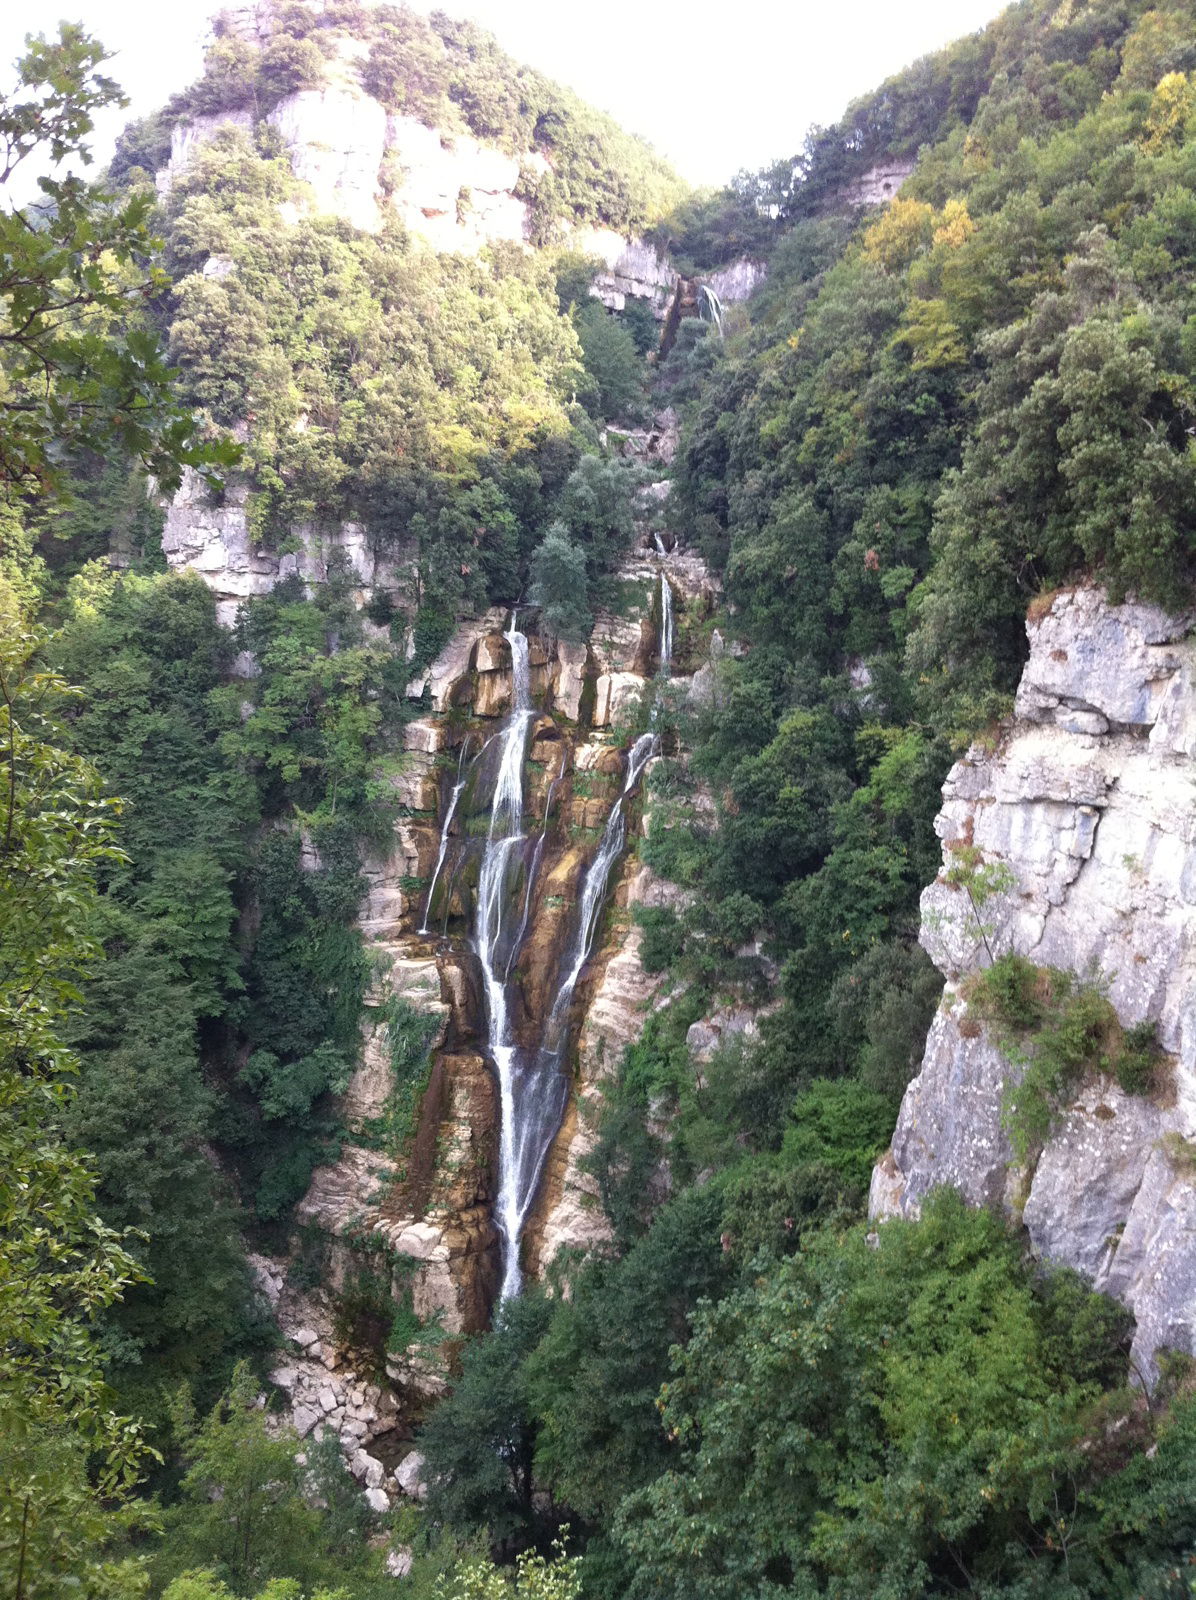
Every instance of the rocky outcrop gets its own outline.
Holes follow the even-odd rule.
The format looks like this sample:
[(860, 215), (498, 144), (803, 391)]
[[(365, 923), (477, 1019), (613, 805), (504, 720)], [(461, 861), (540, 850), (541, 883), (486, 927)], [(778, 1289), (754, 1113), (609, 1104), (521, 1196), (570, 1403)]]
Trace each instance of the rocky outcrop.
[(833, 203), (856, 209), (884, 205), (894, 199), (905, 181), (914, 170), (915, 160), (911, 158), (891, 159), (870, 169), (859, 178), (836, 193)]
[[(525, 243), (529, 235), (530, 209), (518, 191), (525, 176), (542, 177), (552, 170), (542, 153), (528, 150), (512, 154), (462, 132), (447, 133), (411, 117), (392, 114), (362, 88), (357, 71), (358, 42), (343, 37), (339, 56), (328, 63), (326, 84), (286, 95), (265, 117), (305, 189), (300, 200), (283, 202), (283, 216), (290, 222), (305, 214), (338, 217), (364, 232), (378, 232), (390, 218), (435, 251), (471, 255), (499, 242)], [(651, 246), (604, 228), (576, 228), (570, 243), (578, 253), (596, 258), (602, 266), (592, 292), (611, 309), (623, 310), (629, 297), (644, 299), (663, 318), (677, 277), (670, 263)], [(255, 125), (254, 110), (247, 106), (186, 116), (173, 130), (169, 162), (155, 175), (159, 197), (165, 199), (201, 149), (230, 127), (251, 136)], [(727, 299), (734, 298), (749, 277), (743, 267), (729, 269)]]
[[(319, 1289), (276, 1296), (276, 1318), (293, 1347), (273, 1375), (303, 1433), (333, 1427), (365, 1492), (383, 1500), (402, 1491), (393, 1470), (422, 1408), (445, 1388), (454, 1341), (488, 1325), (502, 1264), (492, 1210), (498, 1163), (499, 1093), (484, 1045), (486, 1029), (478, 963), (469, 939), (493, 779), (494, 729), (511, 702), (512, 672), (507, 611), (496, 609), (462, 623), (412, 689), (427, 709), (403, 727), (403, 750), (382, 773), (400, 809), (389, 844), (363, 863), (366, 889), (359, 917), (371, 970), (358, 1064), (339, 1108), (345, 1136), (336, 1159), (317, 1169), (297, 1213), (296, 1256), (319, 1243)], [(529, 728), (525, 771), (526, 817), (540, 853), (525, 902), (512, 1014), (518, 1042), (534, 1049), (558, 992), (563, 959), (576, 936), (578, 888), (622, 788), (629, 732), (617, 726), (656, 673), (662, 565), (674, 594), (679, 631), (709, 608), (712, 581), (696, 554), (635, 551), (618, 572), (619, 610), (600, 613), (586, 643), (571, 644), (538, 635), (533, 610), (520, 612), (537, 710)], [(598, 1249), (607, 1237), (601, 1206), (581, 1162), (592, 1145), (602, 1080), (615, 1070), (658, 996), (660, 980), (643, 971), (633, 906), (676, 904), (680, 895), (630, 858), (615, 872), (609, 933), (582, 976), (575, 998), (576, 1053), (569, 1058), (574, 1094), (546, 1166), (541, 1192), (525, 1235), (525, 1266), (538, 1274), (562, 1251)], [(389, 1273), (390, 1293), (444, 1341), (439, 1357), (426, 1341), (368, 1357), (344, 1335), (343, 1306), (364, 1273), (375, 1283)], [(413, 1128), (399, 1141), (392, 1132), (395, 1079), (390, 1032), (395, 1001), (430, 1020), (433, 1060)]]
[(723, 305), (735, 304), (747, 300), (767, 278), (767, 267), (764, 262), (743, 257), (714, 272), (703, 276), (701, 280), (716, 296)]
[(523, 165), (545, 171), (544, 159), (529, 153), (521, 159), (460, 133), (449, 138), (411, 117), (390, 117), (385, 131), (389, 165), (396, 181), (389, 200), (406, 228), (438, 250), (473, 255), (486, 245), (500, 241), (523, 242), (527, 235), (528, 207), (516, 194)]
[[(941, 876), (922, 897), (922, 943), (947, 980), (944, 1002), (931, 1028), (922, 1069), (906, 1093), (891, 1151), (873, 1175), (873, 1215), (916, 1214), (920, 1199), (936, 1184), (951, 1183), (975, 1203), (1002, 1204), (1020, 1213), (1035, 1251), (1084, 1271), (1098, 1287), (1121, 1296), (1137, 1317), (1136, 1360), (1149, 1377), (1160, 1347), (1196, 1350), (1196, 1181), (1185, 1151), (1196, 1136), (1196, 814), (1192, 759), (1196, 744), (1193, 622), (1142, 604), (1113, 605), (1095, 588), (1055, 595), (1027, 624), (1031, 648), (1010, 727), (994, 750), (974, 745), (948, 776), (938, 828), (948, 869), (965, 843), (985, 866), (1004, 865), (1012, 882), (982, 906), (983, 930), (965, 892)], [(1151, 1022), (1171, 1063), (1171, 1083), (1152, 1099), (1127, 1095), (1103, 1077), (1081, 1085), (1030, 1171), (1016, 1173), (1002, 1119), (1002, 1092), (1013, 1069), (959, 992), (968, 974), (988, 963), (991, 953), (1013, 952), (1103, 983), (1123, 1025)]]
[[(654, 416), (649, 426), (638, 428), (618, 428), (609, 425), (605, 431), (607, 442), (616, 446), (624, 457), (650, 466), (669, 467), (675, 458), (680, 441), (680, 424), (676, 412), (670, 407)], [(671, 484), (667, 478), (646, 486), (642, 494), (647, 498), (660, 500), (667, 499)]]
[(388, 118), (380, 103), (355, 88), (332, 86), (299, 91), (283, 99), (265, 119), (278, 135), (295, 177), (308, 186), (311, 195), (310, 210), (318, 215), (337, 216), (363, 231), (374, 232), (382, 225), (380, 172), (388, 141)]
[(628, 240), (609, 229), (592, 228), (577, 231), (573, 245), (579, 253), (599, 260), (603, 264), (590, 289), (590, 294), (612, 311), (623, 311), (629, 298), (646, 299), (658, 320), (665, 318), (674, 289), (676, 273), (668, 259), (653, 247), (638, 240)]
[(298, 548), (284, 553), (256, 544), (249, 525), (249, 484), (230, 480), (219, 500), (213, 499), (201, 477), (189, 468), (166, 513), (161, 546), (171, 569), (196, 571), (216, 595), (218, 621), (231, 627), (244, 600), (269, 592), (280, 579), (298, 576), (310, 588), (327, 580), (330, 564), (335, 564), (354, 577), (354, 602), (359, 605), (383, 593), (393, 598), (403, 592), (414, 552), (401, 549), (382, 558), (373, 550), (365, 528), (355, 521), (329, 525), (299, 524), (290, 531)]

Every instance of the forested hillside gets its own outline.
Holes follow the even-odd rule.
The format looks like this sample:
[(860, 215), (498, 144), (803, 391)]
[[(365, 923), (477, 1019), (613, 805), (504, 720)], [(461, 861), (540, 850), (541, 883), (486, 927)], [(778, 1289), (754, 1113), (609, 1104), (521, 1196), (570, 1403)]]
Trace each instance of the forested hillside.
[[(1189, 612), (1196, 540), (1196, 12), (1188, 0), (1028, 0), (853, 105), (791, 158), (722, 192), (690, 194), (647, 147), (507, 56), (491, 38), (399, 6), (292, 5), (219, 21), (203, 79), (158, 115), (126, 130), (103, 183), (49, 187), (44, 211), (4, 212), (0, 277), (0, 1581), (19, 1599), (582, 1595), (600, 1600), (1177, 1597), (1194, 1591), (1193, 1352), (1177, 1337), (1149, 1393), (1128, 1357), (1134, 1317), (1078, 1273), (1033, 1257), (1014, 1214), (930, 1195), (918, 1220), (865, 1220), (872, 1164), (885, 1152), (943, 989), (918, 941), (918, 895), (941, 871), (935, 817), (950, 764), (974, 741), (999, 750), (1025, 658), (1027, 616), (1072, 584)], [(584, 1162), (597, 1226), (495, 1305), (489, 1332), (416, 1314), (412, 1260), (363, 1229), (333, 1251), (298, 1207), (347, 1144), (366, 1142), (381, 1186), (456, 1161), (426, 1110), (440, 1090), (427, 1018), (387, 1001), (389, 1095), (363, 1137), (347, 1111), (380, 953), (362, 936), (363, 905), (412, 813), (431, 831), (404, 888), (426, 932), (458, 802), (500, 725), (448, 692), (435, 706), (436, 663), (471, 624), (492, 655), (508, 640), (514, 719), (540, 761), (547, 839), (555, 783), (536, 751), (561, 739), (541, 705), (519, 709), (515, 618), (581, 655), (575, 707), (592, 718), (602, 626), (655, 641), (649, 694), (606, 722), (610, 748), (653, 740), (642, 831), (609, 913), (604, 957), (630, 936), (652, 1002), (597, 1091)], [(324, 89), (518, 158), (524, 241), (497, 240), (470, 253), (432, 249), (381, 202), (368, 231), (317, 207), (274, 121), (287, 98)], [(991, 950), (965, 1000), (1016, 1061), (1032, 1066), (1008, 1135), (1022, 1154), (1040, 1146), (1084, 1073), (1160, 1098), (1166, 1065), (1150, 1026), (1122, 1027), (1095, 973), (1063, 974)], [(297, 1438), (269, 1374), (297, 1359), (261, 1289), (263, 1260), (282, 1263), (288, 1293), (322, 1296), (336, 1363), (383, 1391), (412, 1351), (424, 1386), (392, 1386), (423, 1476), (363, 1493), (325, 1424)], [(62, 154), (88, 138), (91, 112), (117, 93), (79, 32), (34, 48), (0, 113), (12, 160), (50, 143)], [(662, 334), (646, 298), (600, 303), (585, 228), (647, 237), (684, 273)], [(582, 850), (595, 851), (631, 791), (601, 759), (573, 777), (549, 913), (577, 897)], [(256, 581), (229, 614), (163, 540), (168, 517), (245, 531)], [(985, 903), (1009, 886), (965, 841), (947, 873), (980, 937)], [(698, 287), (746, 253), (768, 276), (743, 305)], [(463, 951), (470, 893), (443, 893), (464, 989), (481, 987)], [(880, 165), (911, 168), (889, 205), (858, 205), (858, 187)], [(412, 797), (411, 754), (428, 725), (436, 811)], [(638, 552), (656, 550), (660, 597), (646, 599)], [(627, 910), (632, 869), (664, 888)], [(701, 606), (667, 558), (694, 558)], [(680, 419), (676, 459), (649, 448)]]

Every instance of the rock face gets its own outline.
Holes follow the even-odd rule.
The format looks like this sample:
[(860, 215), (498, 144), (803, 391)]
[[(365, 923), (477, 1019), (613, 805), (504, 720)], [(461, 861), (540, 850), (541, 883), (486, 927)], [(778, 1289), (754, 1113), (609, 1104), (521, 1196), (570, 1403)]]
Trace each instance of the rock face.
[[(378, 232), (390, 215), (435, 251), (472, 255), (497, 242), (522, 243), (528, 238), (530, 207), (517, 193), (524, 172), (542, 176), (551, 170), (544, 156), (534, 150), (511, 154), (464, 133), (446, 134), (412, 117), (391, 114), (360, 86), (354, 40), (340, 40), (341, 56), (329, 63), (327, 84), (287, 95), (266, 116), (289, 159), (294, 176), (308, 187), (304, 202), (284, 207), (290, 221), (305, 212), (338, 217), (363, 231)], [(610, 309), (623, 310), (629, 297), (647, 299), (662, 317), (676, 277), (670, 263), (650, 246), (606, 228), (576, 229), (572, 248), (600, 260), (603, 268), (593, 291)], [(164, 199), (200, 149), (230, 127), (252, 135), (255, 116), (250, 106), (191, 116), (173, 129), (169, 163), (155, 175), (159, 196)], [(741, 298), (758, 279), (744, 277), (744, 263), (723, 271), (729, 288), (723, 299)]]
[(604, 264), (589, 292), (610, 310), (623, 311), (629, 298), (640, 298), (649, 301), (657, 320), (663, 320), (673, 293), (676, 275), (670, 263), (651, 246), (637, 240), (629, 241), (609, 229), (594, 228), (580, 231), (576, 236), (575, 247), (581, 254), (596, 258)]
[[(872, 1212), (878, 1217), (916, 1214), (921, 1197), (936, 1184), (952, 1184), (973, 1202), (1018, 1208), (1035, 1251), (1085, 1272), (1099, 1288), (1121, 1296), (1138, 1318), (1134, 1357), (1149, 1378), (1160, 1347), (1196, 1350), (1196, 1185), (1181, 1144), (1196, 1137), (1196, 798), (1191, 757), (1196, 746), (1193, 622), (1141, 604), (1113, 605), (1095, 588), (1060, 593), (1027, 627), (1031, 649), (1008, 734), (995, 751), (976, 746), (950, 771), (937, 824), (948, 867), (966, 842), (986, 864), (1004, 863), (1014, 882), (983, 906), (984, 937), (965, 893), (940, 877), (922, 897), (922, 943), (948, 981), (944, 1001), (930, 1031), (921, 1073), (907, 1089), (892, 1147), (873, 1175)], [(1103, 1077), (1081, 1085), (1030, 1172), (1014, 1173), (1001, 1117), (1003, 1085), (1012, 1068), (960, 997), (960, 981), (990, 960), (985, 941), (995, 955), (1012, 952), (1103, 982), (1123, 1024), (1154, 1022), (1160, 1046), (1173, 1058), (1173, 1084), (1153, 1098), (1129, 1097)]]
[(857, 209), (885, 204), (894, 199), (905, 181), (912, 173), (915, 163), (912, 158), (902, 160), (894, 159), (870, 169), (858, 179), (844, 188), (836, 197), (838, 202)]
[[(514, 194), (520, 178), (521, 160), (463, 134), (444, 140), (438, 131), (408, 117), (391, 117), (387, 124), (387, 145), (400, 179), (390, 199), (406, 227), (438, 250), (474, 254), (486, 244), (504, 240), (522, 242), (526, 236), (528, 206)], [(524, 157), (525, 164), (537, 164), (537, 157)]]
[[(346, 1132), (336, 1160), (317, 1169), (298, 1209), (294, 1254), (319, 1246), (319, 1289), (297, 1296), (276, 1273), (275, 1317), (304, 1354), (288, 1357), (275, 1377), (302, 1432), (333, 1425), (353, 1470), (369, 1495), (416, 1493), (395, 1477), (393, 1456), (422, 1408), (445, 1389), (450, 1343), (487, 1326), (498, 1287), (500, 1256), (492, 1209), (498, 1161), (499, 1104), (495, 1077), (483, 1054), (486, 1029), (478, 963), (470, 938), (493, 785), (494, 730), (512, 697), (508, 613), (498, 609), (462, 622), (432, 665), (411, 687), (429, 709), (404, 726), (402, 756), (386, 765), (386, 779), (400, 808), (390, 842), (363, 863), (366, 893), (358, 916), (373, 976), (365, 1001), (358, 1064), (338, 1109)], [(655, 674), (659, 647), (655, 609), (665, 574), (674, 595), (680, 635), (709, 609), (712, 583), (698, 556), (675, 549), (630, 554), (620, 571), (621, 609), (598, 615), (589, 640), (572, 645), (538, 635), (534, 611), (520, 612), (537, 711), (529, 728), (524, 777), (528, 819), (536, 819), (538, 869), (529, 879), (511, 1015), (521, 1044), (533, 1047), (555, 1002), (564, 957), (575, 948), (579, 887), (621, 790), (633, 729), (614, 727)], [(594, 953), (576, 991), (572, 1098), (525, 1235), (525, 1266), (542, 1272), (562, 1248), (595, 1249), (607, 1238), (601, 1207), (580, 1162), (591, 1144), (601, 1078), (615, 1070), (657, 995), (659, 980), (644, 973), (630, 907), (673, 903), (678, 893), (630, 859), (611, 874), (611, 933)], [(339, 1307), (364, 1276), (392, 1293), (449, 1344), (368, 1351), (347, 1337)], [(390, 1035), (395, 1003), (428, 1019), (433, 1063), (410, 1127), (399, 1143), (392, 1132), (395, 1077)], [(373, 1419), (354, 1414), (342, 1391), (385, 1369), (388, 1406)]]
[(283, 99), (266, 119), (279, 135), (296, 178), (309, 185), (312, 193), (311, 209), (317, 214), (336, 215), (363, 231), (376, 231), (381, 224), (379, 175), (388, 137), (387, 116), (382, 106), (370, 96), (350, 88), (333, 86), (299, 91)]
[(709, 287), (723, 304), (734, 304), (747, 300), (767, 277), (767, 266), (762, 262), (743, 257), (703, 278), (703, 282)]
[(412, 552), (399, 551), (385, 561), (374, 555), (363, 525), (352, 521), (321, 528), (301, 524), (292, 530), (302, 548), (284, 555), (253, 543), (247, 515), (248, 484), (230, 482), (220, 503), (215, 505), (198, 475), (189, 468), (167, 511), (162, 540), (164, 554), (172, 569), (196, 571), (216, 594), (218, 621), (232, 627), (241, 604), (248, 598), (269, 592), (279, 580), (298, 575), (310, 586), (326, 581), (330, 560), (340, 561), (356, 581), (355, 600), (360, 605), (376, 594), (400, 595)]

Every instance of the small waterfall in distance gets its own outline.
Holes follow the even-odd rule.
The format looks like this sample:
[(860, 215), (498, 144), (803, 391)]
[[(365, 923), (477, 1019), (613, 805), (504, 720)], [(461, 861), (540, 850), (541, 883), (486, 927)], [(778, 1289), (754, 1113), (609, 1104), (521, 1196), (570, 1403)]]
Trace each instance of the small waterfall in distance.
[(658, 671), (660, 676), (667, 677), (672, 663), (674, 644), (674, 618), (672, 589), (662, 568), (660, 579), (661, 619), (661, 632)]

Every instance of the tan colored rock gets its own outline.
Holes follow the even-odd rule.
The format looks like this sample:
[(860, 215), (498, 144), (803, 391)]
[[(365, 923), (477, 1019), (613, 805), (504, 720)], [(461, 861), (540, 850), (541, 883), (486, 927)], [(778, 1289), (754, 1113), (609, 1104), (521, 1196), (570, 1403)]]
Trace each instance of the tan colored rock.
[(617, 724), (631, 715), (646, 686), (646, 679), (639, 674), (628, 672), (602, 673), (596, 680), (595, 704), (592, 721), (595, 728), (606, 728)]
[(460, 625), (426, 673), (413, 679), (408, 686), (407, 693), (410, 698), (420, 698), (426, 690), (430, 694), (433, 710), (444, 714), (452, 705), (468, 703), (472, 692), (470, 669), (477, 639), (501, 629), (506, 613), (500, 608), (494, 608), (479, 619), (464, 622)]
[[(625, 916), (611, 945), (598, 955), (598, 969), (578, 1041), (578, 1083), (575, 1099), (548, 1158), (543, 1194), (529, 1228), (529, 1258), (535, 1272), (542, 1275), (561, 1249), (595, 1250), (610, 1240), (595, 1181), (580, 1168), (583, 1159), (593, 1147), (603, 1080), (616, 1073), (626, 1047), (640, 1037), (646, 1016), (659, 996), (662, 977), (645, 973), (639, 957), (643, 931)], [(661, 882), (646, 866), (634, 869), (626, 883), (625, 902), (628, 911), (636, 905), (679, 904), (682, 896), (675, 886)]]
[(564, 641), (557, 641), (552, 679), (553, 703), (559, 713), (573, 722), (579, 721), (582, 695), (584, 691), (589, 648), (583, 643), (575, 644)]
[(397, 804), (418, 812), (433, 812), (437, 810), (439, 795), (439, 770), (434, 757), (418, 751), (406, 750), (398, 760), (397, 770), (387, 773), (386, 782)]
[(590, 641), (590, 647), (600, 673), (643, 671), (652, 657), (652, 631), (648, 612), (650, 597), (658, 582), (656, 571), (649, 567), (640, 571), (628, 568), (620, 569), (618, 576), (627, 581), (641, 580), (645, 590), (645, 602), (642, 614), (619, 616), (603, 612), (598, 613)]
[(473, 698), (474, 715), (485, 718), (498, 718), (504, 715), (511, 705), (512, 693), (512, 676), (510, 672), (494, 670), (478, 673)]
[(502, 633), (496, 631), (484, 635), (477, 641), (474, 666), (478, 673), (509, 672), (511, 665), (511, 647)]
[(455, 729), (446, 721), (433, 718), (421, 718), (406, 724), (403, 730), (404, 750), (427, 755), (435, 755), (456, 746), (460, 741), (460, 731)]

